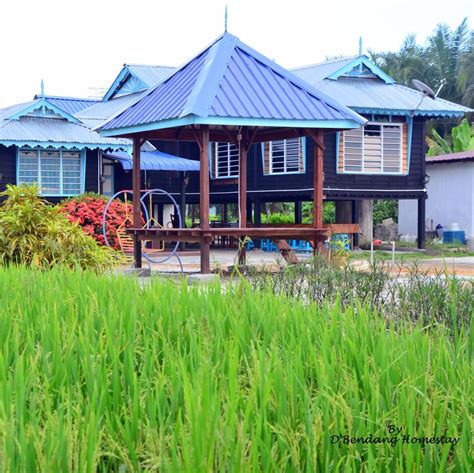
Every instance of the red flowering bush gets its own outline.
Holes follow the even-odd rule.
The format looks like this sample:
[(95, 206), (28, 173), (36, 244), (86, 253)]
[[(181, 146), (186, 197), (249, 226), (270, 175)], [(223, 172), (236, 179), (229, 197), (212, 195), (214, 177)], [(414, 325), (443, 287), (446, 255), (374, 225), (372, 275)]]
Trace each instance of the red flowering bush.
[[(85, 195), (74, 197), (62, 202), (59, 206), (61, 212), (65, 214), (69, 221), (78, 223), (86, 234), (93, 236), (95, 240), (101, 244), (105, 244), (105, 240), (102, 227), (102, 221), (105, 208), (109, 199), (103, 196), (96, 194), (85, 194)], [(117, 199), (115, 199), (108, 208), (106, 225), (107, 237), (110, 246), (115, 249), (120, 249), (119, 242), (117, 236), (117, 229), (126, 221), (128, 215), (129, 220), (125, 224), (130, 227), (133, 213), (133, 209), (131, 204), (127, 204)]]

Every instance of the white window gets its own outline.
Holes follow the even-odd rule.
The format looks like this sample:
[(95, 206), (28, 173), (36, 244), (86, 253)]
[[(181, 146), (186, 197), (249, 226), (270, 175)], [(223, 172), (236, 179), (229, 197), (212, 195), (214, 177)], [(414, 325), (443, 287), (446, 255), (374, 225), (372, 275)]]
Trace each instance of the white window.
[(213, 157), (212, 170), (212, 178), (222, 178), (239, 177), (239, 150), (237, 146), (232, 143), (217, 142), (212, 144), (212, 153)]
[(402, 124), (394, 123), (370, 123), (358, 129), (348, 130), (343, 132), (343, 171), (349, 173), (376, 173), (399, 174), (402, 170)]
[[(268, 146), (268, 165), (264, 165), (265, 174), (277, 174), (300, 173), (304, 172), (303, 146), (304, 147), (302, 138), (293, 138), (289, 139), (271, 141)], [(264, 145), (264, 154), (266, 159), (266, 154), (267, 147)]]
[(80, 194), (83, 190), (82, 186), (83, 178), (82, 162), (81, 153), (77, 151), (34, 149), (20, 149), (18, 155), (18, 184), (37, 184), (41, 194), (53, 196), (64, 196)]

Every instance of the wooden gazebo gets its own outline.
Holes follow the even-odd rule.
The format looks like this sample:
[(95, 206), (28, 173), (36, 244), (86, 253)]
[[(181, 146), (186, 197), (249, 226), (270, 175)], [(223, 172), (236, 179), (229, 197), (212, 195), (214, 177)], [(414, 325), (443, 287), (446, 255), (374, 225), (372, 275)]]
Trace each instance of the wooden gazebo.
[[(322, 222), (324, 131), (357, 128), (367, 121), (346, 107), (325, 96), (288, 71), (282, 68), (238, 40), (235, 36), (225, 33), (207, 48), (167, 78), (151, 89), (134, 104), (110, 120), (99, 129), (104, 136), (119, 136), (133, 139), (133, 188), (134, 228), (129, 230), (135, 238), (135, 267), (141, 267), (141, 240), (152, 240), (201, 242), (201, 273), (209, 273), (210, 267), (209, 249), (212, 238), (219, 235), (277, 239), (301, 239), (313, 241), (315, 249), (330, 230)], [(292, 138), (306, 136), (314, 141), (314, 165), (313, 186), (314, 216), (313, 225), (296, 225), (288, 227), (256, 228), (247, 226), (247, 155), (250, 146), (257, 143)], [(200, 227), (189, 229), (141, 229), (140, 224), (140, 149), (143, 141), (150, 140), (192, 141), (198, 144), (200, 155)], [(239, 228), (209, 228), (209, 146), (210, 142), (231, 142), (239, 148)], [(346, 232), (356, 230), (345, 227)]]

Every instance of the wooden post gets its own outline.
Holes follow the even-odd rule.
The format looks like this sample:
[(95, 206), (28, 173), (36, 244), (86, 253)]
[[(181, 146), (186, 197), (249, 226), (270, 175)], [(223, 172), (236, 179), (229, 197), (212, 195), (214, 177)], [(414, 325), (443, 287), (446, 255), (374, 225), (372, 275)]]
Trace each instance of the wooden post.
[[(141, 228), (141, 205), (140, 201), (141, 181), (141, 166), (140, 162), (141, 160), (140, 151), (141, 139), (138, 137), (133, 138), (133, 159), (132, 176), (133, 198), (133, 224), (134, 228)], [(134, 268), (142, 268), (142, 254), (141, 241), (135, 236), (134, 243)]]
[(417, 245), (419, 249), (425, 249), (425, 231), (426, 209), (426, 201), (424, 197), (418, 198), (418, 220), (417, 225)]
[[(200, 132), (200, 206), (200, 228), (203, 230), (209, 230), (209, 129), (208, 125), (203, 125)], [(200, 270), (202, 274), (209, 274), (210, 270), (210, 242), (208, 237), (206, 237), (201, 240)]]
[[(322, 130), (318, 130), (316, 136), (317, 140), (313, 138), (313, 152), (314, 161), (313, 184), (314, 189), (313, 194), (313, 224), (315, 228), (321, 229), (323, 226), (323, 150), (321, 147), (324, 138)], [(317, 239), (314, 246), (315, 249), (322, 250), (323, 245), (321, 240)]]
[[(246, 143), (241, 140), (240, 142), (239, 171), (240, 175), (239, 184), (239, 205), (240, 215), (239, 224), (240, 228), (246, 228), (247, 224), (247, 160), (248, 148)], [(245, 235), (242, 235), (239, 247), (239, 253), (238, 257), (239, 263), (242, 265), (246, 263), (246, 252), (245, 245), (242, 245), (244, 240)]]
[[(313, 140), (314, 150), (314, 163), (313, 184), (314, 190), (313, 194), (314, 214), (313, 223), (316, 228), (322, 228), (323, 222), (323, 151), (316, 140)], [(317, 136), (321, 143), (323, 140), (323, 132), (318, 129)]]
[(295, 204), (295, 213), (294, 217), (295, 221), (295, 224), (301, 224), (302, 222), (302, 201), (300, 200), (296, 200), (294, 206)]

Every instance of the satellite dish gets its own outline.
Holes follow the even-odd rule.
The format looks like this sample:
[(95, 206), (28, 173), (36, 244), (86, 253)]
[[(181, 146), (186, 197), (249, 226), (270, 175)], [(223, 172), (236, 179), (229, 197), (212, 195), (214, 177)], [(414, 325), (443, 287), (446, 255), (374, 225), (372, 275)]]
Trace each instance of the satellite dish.
[(420, 92), (425, 96), (427, 96), (431, 98), (431, 99), (435, 99), (436, 95), (432, 89), (427, 85), (420, 81), (416, 79), (412, 79), (412, 85)]

